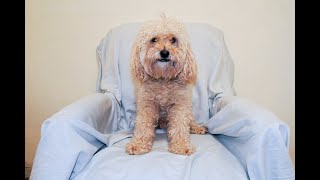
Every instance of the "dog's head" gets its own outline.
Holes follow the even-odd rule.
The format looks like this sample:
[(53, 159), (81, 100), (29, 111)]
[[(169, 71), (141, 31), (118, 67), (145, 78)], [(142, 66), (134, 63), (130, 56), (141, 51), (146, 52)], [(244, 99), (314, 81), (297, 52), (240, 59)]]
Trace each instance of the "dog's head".
[(192, 84), (196, 82), (197, 66), (192, 52), (190, 46), (187, 33), (183, 24), (173, 19), (163, 18), (158, 21), (152, 21), (145, 23), (139, 32), (133, 47), (130, 61), (131, 65), (131, 72), (134, 79), (135, 80), (141, 83), (149, 79), (157, 79), (170, 80), (177, 79), (188, 84)]

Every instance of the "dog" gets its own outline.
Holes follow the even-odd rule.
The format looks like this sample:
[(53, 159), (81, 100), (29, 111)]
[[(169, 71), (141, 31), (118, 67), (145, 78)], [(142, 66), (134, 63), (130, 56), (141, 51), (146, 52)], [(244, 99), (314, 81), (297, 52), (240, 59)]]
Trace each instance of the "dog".
[(188, 39), (188, 35), (183, 23), (171, 18), (163, 17), (161, 20), (150, 21), (145, 23), (140, 30), (134, 43), (131, 52), (130, 65), (132, 78), (135, 86), (135, 95), (137, 104), (137, 108), (133, 138), (126, 146), (126, 152), (131, 155), (135, 155), (147, 153), (151, 151), (155, 135), (155, 129), (157, 126), (161, 128), (166, 128), (169, 142), (169, 152), (182, 155), (192, 155), (195, 151), (195, 146), (190, 143), (190, 133), (197, 134), (204, 134), (208, 131), (206, 127), (197, 124), (192, 112), (192, 89), (196, 83), (198, 67)]

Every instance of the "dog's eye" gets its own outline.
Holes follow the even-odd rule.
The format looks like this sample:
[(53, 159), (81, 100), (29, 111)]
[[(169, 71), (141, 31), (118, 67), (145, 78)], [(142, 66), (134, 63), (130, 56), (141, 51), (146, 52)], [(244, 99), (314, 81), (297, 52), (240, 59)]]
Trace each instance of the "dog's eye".
[(149, 41), (152, 43), (157, 42), (157, 38), (153, 38)]
[(170, 41), (172, 44), (176, 42), (176, 38), (174, 36)]

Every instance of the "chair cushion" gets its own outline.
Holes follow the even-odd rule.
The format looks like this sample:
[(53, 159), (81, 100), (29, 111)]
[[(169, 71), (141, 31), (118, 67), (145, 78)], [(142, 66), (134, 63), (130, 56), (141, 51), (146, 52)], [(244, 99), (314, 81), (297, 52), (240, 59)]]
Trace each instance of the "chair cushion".
[[(233, 85), (234, 69), (232, 60), (225, 45), (222, 32), (216, 28), (203, 23), (184, 23), (189, 34), (191, 47), (196, 59), (198, 66), (198, 77), (195, 88), (193, 90), (193, 113), (198, 123), (202, 123), (206, 121), (215, 114), (212, 110), (213, 101), (223, 95), (235, 95)], [(134, 120), (136, 109), (133, 84), (131, 77), (129, 65), (130, 54), (133, 43), (140, 28), (143, 23), (133, 23), (120, 26), (113, 29), (103, 38), (97, 49), (98, 57), (100, 68), (99, 76), (97, 84), (97, 92), (101, 92), (108, 91), (113, 93), (121, 105), (121, 117), (118, 129), (132, 129), (134, 125)]]
[(236, 180), (248, 179), (245, 171), (236, 157), (231, 154), (214, 136), (209, 134), (203, 135), (191, 135), (191, 142), (195, 145), (197, 149), (195, 153), (189, 156), (178, 155), (168, 152), (168, 143), (166, 133), (160, 133), (156, 133), (156, 137), (152, 151), (143, 155), (129, 155), (125, 153), (125, 145), (129, 142), (129, 138), (118, 141), (119, 135), (114, 138), (114, 143), (108, 147), (98, 152), (87, 165), (74, 179), (77, 180), (85, 180), (89, 179), (102, 180), (108, 179), (117, 180), (135, 179), (144, 180), (186, 180), (184, 179), (196, 180), (213, 179)]

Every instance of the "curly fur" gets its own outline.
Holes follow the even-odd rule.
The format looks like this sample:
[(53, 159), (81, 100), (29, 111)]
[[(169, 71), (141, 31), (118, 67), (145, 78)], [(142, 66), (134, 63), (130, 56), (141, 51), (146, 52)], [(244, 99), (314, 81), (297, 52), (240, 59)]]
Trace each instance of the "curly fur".
[[(126, 147), (127, 154), (142, 154), (151, 151), (153, 142), (155, 135), (155, 129), (158, 125), (161, 128), (167, 128), (169, 144), (169, 151), (176, 154), (189, 155), (195, 152), (195, 148), (190, 142), (190, 133), (203, 134), (208, 130), (204, 127), (196, 124), (192, 111), (192, 89), (195, 84), (197, 77), (197, 66), (196, 61), (191, 49), (187, 33), (183, 24), (174, 19), (164, 17), (160, 20), (147, 22), (143, 25), (138, 34), (135, 42), (133, 46), (130, 62), (131, 72), (135, 85), (135, 93), (137, 104), (137, 110), (135, 122), (134, 136), (131, 141)], [(169, 51), (169, 62), (161, 62), (160, 51), (164, 49)]]

